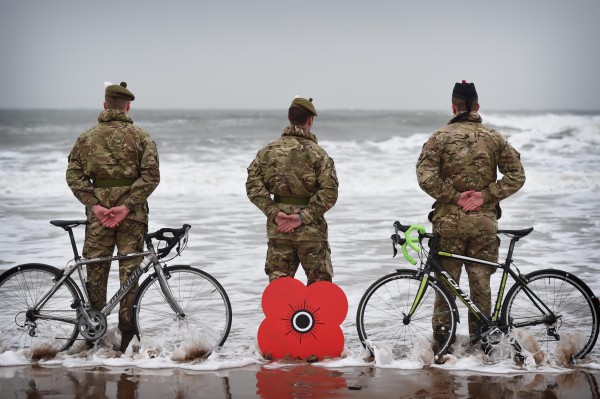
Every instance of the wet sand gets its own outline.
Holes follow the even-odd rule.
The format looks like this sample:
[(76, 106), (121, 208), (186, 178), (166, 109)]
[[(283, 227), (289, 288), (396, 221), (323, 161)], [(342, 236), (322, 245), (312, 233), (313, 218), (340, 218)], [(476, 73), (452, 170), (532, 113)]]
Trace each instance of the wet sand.
[(333, 369), (304, 364), (280, 368), (270, 368), (258, 365), (212, 372), (201, 372), (178, 369), (159, 369), (151, 370), (132, 367), (90, 367), (74, 368), (39, 366), (0, 367), (0, 398), (128, 398), (160, 399), (177, 398), (266, 398), (270, 399), (295, 398), (438, 398), (442, 399), (467, 398), (599, 398), (600, 370), (574, 369), (570, 372), (553, 374), (537, 374), (533, 373), (492, 375), (470, 372), (450, 371), (433, 367), (410, 371), (369, 367), (349, 367)]

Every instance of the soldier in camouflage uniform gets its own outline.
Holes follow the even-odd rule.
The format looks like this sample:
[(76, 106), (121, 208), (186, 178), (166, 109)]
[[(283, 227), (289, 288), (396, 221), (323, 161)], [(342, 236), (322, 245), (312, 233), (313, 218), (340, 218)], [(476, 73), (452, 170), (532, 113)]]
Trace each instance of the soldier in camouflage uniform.
[[(440, 235), (439, 250), (446, 251), (496, 262), (498, 258), (497, 220), (500, 216), (499, 202), (518, 191), (525, 183), (525, 172), (519, 154), (500, 133), (482, 124), (477, 94), (474, 84), (464, 81), (455, 84), (452, 97), (452, 106), (455, 117), (444, 127), (434, 132), (423, 147), (416, 166), (418, 183), (423, 190), (435, 199), (434, 209), (430, 215), (434, 232)], [(491, 302), (490, 279), (495, 270), (487, 266), (466, 263), (471, 299), (485, 315), (491, 315)], [(445, 259), (440, 262), (455, 281), (459, 281), (462, 265), (460, 261)], [(437, 315), (432, 321), (435, 339), (441, 339), (447, 332), (447, 320)], [(469, 333), (473, 336), (479, 332), (478, 320), (469, 312)], [(439, 310), (442, 302), (437, 300), (434, 307)], [(497, 181), (497, 171), (504, 175)]]
[[(127, 88), (126, 82), (106, 87), (104, 109), (97, 118), (99, 123), (79, 136), (69, 156), (66, 177), (67, 183), (77, 199), (85, 205), (89, 224), (86, 229), (83, 256), (88, 259), (100, 257), (112, 256), (116, 245), (119, 255), (142, 251), (144, 247), (143, 237), (147, 230), (149, 208), (146, 200), (160, 182), (158, 155), (156, 145), (146, 131), (134, 125), (127, 113), (135, 97)], [(87, 266), (88, 286), (92, 308), (99, 311), (105, 306), (107, 299), (107, 286), (110, 262), (91, 264)], [(137, 287), (133, 288), (121, 301), (119, 312), (119, 328), (122, 334), (121, 351), (125, 351), (135, 332), (132, 322), (132, 300)], [(141, 258), (119, 261), (119, 278), (122, 286), (139, 264)]]
[(291, 125), (285, 128), (280, 138), (261, 149), (254, 160), (249, 166), (246, 187), (248, 197), (267, 217), (268, 248), (265, 269), (270, 281), (285, 276), (294, 277), (300, 263), (307, 276), (307, 284), (319, 281), (332, 281), (333, 272), (328, 241), (328, 230), (324, 215), (336, 203), (338, 194), (338, 183), (334, 162), (317, 142), (317, 138), (310, 130), (317, 113), (311, 99), (294, 98), (287, 115)]

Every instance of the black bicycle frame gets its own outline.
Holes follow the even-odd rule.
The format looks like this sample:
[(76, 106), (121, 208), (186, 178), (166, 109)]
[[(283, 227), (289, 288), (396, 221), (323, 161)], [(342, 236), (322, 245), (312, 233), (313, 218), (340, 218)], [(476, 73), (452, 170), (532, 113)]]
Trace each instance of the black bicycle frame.
[[(404, 316), (404, 321), (407, 325), (427, 290), (427, 281), (432, 270), (445, 282), (465, 305), (481, 322), (484, 330), (494, 326), (498, 326), (498, 322), (507, 281), (509, 275), (519, 284), (535, 306), (544, 314), (549, 315), (536, 321), (515, 325), (514, 327), (543, 324), (558, 318), (539, 297), (527, 286), (527, 282), (522, 275), (517, 273), (510, 268), (512, 261), (512, 256), (517, 237), (511, 238), (508, 254), (504, 263), (493, 262), (467, 256), (442, 251), (438, 250), (439, 235), (425, 235), (431, 239), (430, 251), (425, 264), (421, 271), (421, 284), (408, 314)], [(455, 259), (463, 262), (501, 268), (503, 272), (491, 320), (473, 303), (468, 294), (463, 291), (458, 284), (438, 262), (439, 258), (446, 258)]]

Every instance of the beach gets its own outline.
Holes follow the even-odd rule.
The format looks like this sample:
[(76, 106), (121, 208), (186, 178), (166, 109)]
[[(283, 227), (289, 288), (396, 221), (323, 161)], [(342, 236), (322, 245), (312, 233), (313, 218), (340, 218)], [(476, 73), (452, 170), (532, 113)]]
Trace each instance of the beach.
[(98, 366), (70, 369), (59, 367), (0, 367), (0, 387), (3, 398), (131, 398), (165, 399), (206, 398), (248, 399), (253, 398), (273, 399), (292, 398), (435, 398), (441, 399), (524, 398), (572, 398), (583, 399), (600, 397), (599, 387), (600, 370), (577, 369), (561, 373), (518, 374), (497, 375), (480, 372), (458, 372), (429, 366), (421, 370), (382, 369), (375, 367), (357, 367), (333, 369), (304, 364), (272, 367), (252, 366), (214, 372), (197, 372), (179, 369), (145, 370), (134, 367), (108, 367)]
[[(396, 269), (413, 267), (401, 257), (392, 258), (392, 222), (428, 224), (427, 215), (433, 201), (417, 185), (414, 168), (419, 150), (431, 132), (446, 122), (449, 115), (439, 112), (334, 111), (320, 115), (314, 130), (321, 144), (335, 160), (340, 184), (339, 202), (326, 214), (336, 282), (345, 292), (350, 309), (341, 326), (346, 343), (342, 358), (311, 365), (293, 366), (266, 362), (256, 345), (256, 332), (262, 320), (261, 297), (267, 281), (263, 268), (266, 251), (264, 215), (247, 200), (244, 189), (246, 169), (260, 147), (279, 136), (286, 124), (285, 115), (275, 111), (135, 111), (131, 113), (133, 120), (148, 131), (157, 143), (161, 161), (161, 183), (150, 199), (150, 230), (191, 224), (189, 248), (169, 264), (190, 264), (215, 276), (229, 294), (233, 311), (233, 326), (224, 347), (204, 362), (179, 363), (170, 359), (168, 353), (155, 357), (112, 356), (102, 352), (65, 354), (33, 364), (25, 353), (0, 353), (0, 380), (2, 397), (98, 397), (117, 397), (117, 391), (137, 392), (138, 397), (269, 397), (268, 388), (281, 381), (281, 389), (309, 389), (313, 397), (596, 397), (600, 352), (597, 344), (585, 361), (575, 365), (562, 364), (550, 353), (541, 364), (529, 362), (517, 369), (510, 358), (499, 358), (489, 365), (477, 353), (457, 352), (454, 360), (442, 366), (377, 358), (367, 361), (356, 331), (356, 310), (361, 297), (371, 283)], [(586, 282), (595, 293), (600, 292), (598, 237), (600, 230), (600, 157), (600, 115), (565, 112), (524, 113), (495, 112), (483, 113), (483, 119), (505, 134), (521, 155), (528, 179), (522, 190), (502, 203), (501, 229), (534, 227), (534, 232), (518, 243), (514, 256), (516, 266), (523, 273), (553, 267), (571, 272)], [(98, 112), (90, 110), (62, 111), (0, 111), (0, 216), (4, 243), (0, 258), (0, 272), (21, 263), (38, 262), (63, 268), (72, 257), (67, 234), (49, 223), (52, 219), (83, 219), (83, 210), (64, 182), (67, 155), (77, 136), (94, 123)], [(117, 267), (111, 268), (109, 297), (117, 290)], [(109, 330), (114, 334), (116, 314), (109, 316)], [(492, 293), (497, 291), (499, 272), (492, 278)], [(84, 229), (78, 229), (75, 237), (81, 248)], [(459, 324), (459, 337), (466, 337), (466, 323)], [(466, 319), (466, 307), (459, 305), (460, 318)], [(267, 394), (257, 387), (267, 380)], [(295, 277), (307, 282), (302, 271)], [(499, 257), (506, 254), (506, 240)]]

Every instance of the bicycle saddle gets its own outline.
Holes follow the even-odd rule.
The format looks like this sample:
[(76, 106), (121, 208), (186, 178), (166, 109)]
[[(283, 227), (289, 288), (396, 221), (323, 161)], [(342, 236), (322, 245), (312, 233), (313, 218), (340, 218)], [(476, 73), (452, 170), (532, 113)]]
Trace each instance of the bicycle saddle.
[(504, 234), (511, 237), (516, 237), (521, 238), (526, 236), (532, 232), (534, 228), (532, 227), (526, 229), (508, 230), (498, 230), (497, 233), (500, 234)]
[(80, 225), (86, 225), (90, 223), (86, 220), (51, 220), (50, 223), (55, 226), (65, 228), (65, 227), (69, 228), (76, 227)]

